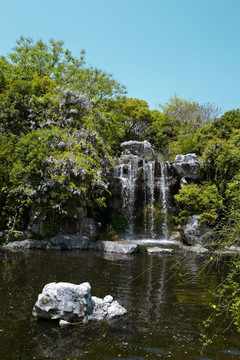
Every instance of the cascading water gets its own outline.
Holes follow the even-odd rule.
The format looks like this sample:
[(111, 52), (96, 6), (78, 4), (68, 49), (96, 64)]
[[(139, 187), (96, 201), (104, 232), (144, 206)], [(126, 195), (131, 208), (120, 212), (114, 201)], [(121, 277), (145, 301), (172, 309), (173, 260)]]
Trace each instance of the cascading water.
[(154, 181), (155, 165), (155, 161), (143, 161), (144, 181), (144, 225), (145, 233), (149, 232), (152, 238), (154, 234)]
[[(163, 238), (166, 239), (168, 235), (167, 221), (168, 213), (168, 202), (167, 163), (162, 162), (160, 163), (156, 162), (156, 156), (151, 146), (147, 141), (142, 142), (132, 141), (121, 144), (123, 151), (121, 156), (119, 165), (117, 170), (121, 185), (122, 205), (121, 213), (127, 218), (129, 225), (127, 233), (132, 236), (137, 229), (139, 235), (149, 236), (155, 239), (157, 232), (161, 233)], [(155, 209), (155, 200), (160, 200), (163, 216), (161, 228), (159, 228), (160, 218), (155, 223), (155, 217), (157, 214), (158, 208)]]
[(163, 213), (162, 234), (165, 239), (168, 237), (168, 230), (167, 221), (168, 209), (167, 202), (168, 194), (167, 175), (167, 163), (165, 162), (161, 162), (160, 165), (161, 170), (160, 185), (160, 193), (163, 212)]
[[(137, 179), (139, 175), (139, 158), (129, 158), (119, 165), (119, 176), (121, 183), (122, 203), (123, 201), (122, 210), (123, 214), (126, 215), (129, 223), (128, 233), (132, 236), (134, 232), (135, 214), (135, 206), (137, 193), (136, 186)], [(155, 227), (154, 213), (155, 209), (154, 206), (155, 198), (154, 194), (155, 190), (155, 184), (154, 180), (155, 174), (155, 161), (149, 161), (143, 160), (142, 164), (143, 178), (143, 211), (144, 223), (143, 225), (145, 234), (149, 234), (152, 238), (155, 237), (154, 231)], [(163, 220), (161, 228), (162, 237), (167, 240), (168, 234), (167, 218), (168, 214), (168, 202), (167, 167), (167, 163), (162, 162), (160, 163), (161, 175), (158, 181), (158, 184), (163, 213)]]
[(126, 163), (124, 163), (120, 165), (120, 178), (122, 185), (122, 192), (123, 210), (126, 215), (127, 215), (129, 223), (129, 232), (131, 236), (133, 234), (134, 226), (134, 216), (135, 194), (135, 185), (137, 176), (138, 164), (138, 160), (136, 159), (131, 159)]

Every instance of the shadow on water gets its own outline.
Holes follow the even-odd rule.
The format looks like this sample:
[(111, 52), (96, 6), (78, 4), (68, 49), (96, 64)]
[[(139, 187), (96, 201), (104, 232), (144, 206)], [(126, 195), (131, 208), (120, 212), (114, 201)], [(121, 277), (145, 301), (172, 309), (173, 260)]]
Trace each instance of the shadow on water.
[[(210, 345), (203, 357), (200, 356), (201, 345), (200, 336), (202, 329), (202, 322), (209, 314), (208, 304), (211, 300), (209, 290), (214, 289), (221, 279), (220, 274), (214, 270), (197, 278), (193, 276), (186, 282), (180, 282), (178, 275), (180, 264), (186, 262), (190, 275), (196, 275), (199, 267), (204, 258), (195, 256), (190, 262), (180, 252), (173, 255), (163, 254), (149, 255), (144, 252), (131, 256), (88, 252), (30, 252), (26, 253), (0, 251), (0, 359), (8, 360), (47, 359), (104, 359), (108, 360), (121, 359), (135, 360), (142, 359), (182, 359), (215, 360), (235, 359), (240, 355), (239, 335), (230, 330), (219, 337), (215, 343)], [(31, 315), (32, 307), (45, 284), (54, 281), (66, 281), (78, 284), (85, 281), (91, 282), (92, 295), (100, 297), (110, 294), (129, 311), (124, 317), (101, 323), (93, 323), (60, 329), (56, 323), (32, 320)]]

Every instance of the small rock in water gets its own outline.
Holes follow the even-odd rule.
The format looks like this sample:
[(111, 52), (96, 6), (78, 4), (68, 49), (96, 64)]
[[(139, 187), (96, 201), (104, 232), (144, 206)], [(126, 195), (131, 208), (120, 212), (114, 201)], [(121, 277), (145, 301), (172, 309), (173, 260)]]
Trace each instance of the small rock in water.
[(209, 253), (209, 250), (206, 248), (200, 245), (197, 245), (193, 246), (184, 246), (183, 248), (188, 251), (191, 252), (197, 253), (198, 254), (202, 254)]
[(158, 247), (148, 247), (147, 249), (148, 253), (173, 253), (173, 249), (162, 248)]
[(59, 326), (64, 327), (66, 327), (71, 325), (73, 324), (69, 322), (61, 319), (59, 322)]

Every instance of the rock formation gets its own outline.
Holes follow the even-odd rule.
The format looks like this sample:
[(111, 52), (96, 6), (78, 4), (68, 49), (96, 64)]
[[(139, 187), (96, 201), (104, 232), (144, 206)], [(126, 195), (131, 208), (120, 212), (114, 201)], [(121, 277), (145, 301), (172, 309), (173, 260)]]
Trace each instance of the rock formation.
[(91, 296), (91, 287), (88, 281), (79, 285), (63, 282), (56, 283), (54, 282), (48, 284), (44, 287), (42, 292), (38, 297), (38, 299), (33, 308), (32, 315), (35, 317), (61, 321), (60, 325), (65, 325), (65, 322), (70, 323), (76, 322), (85, 323), (89, 321), (94, 321), (106, 319), (109, 319), (126, 314), (127, 310), (120, 305), (117, 301), (113, 301), (112, 296), (108, 295), (103, 299)]
[(118, 223), (124, 223), (122, 232), (126, 231), (130, 236), (136, 233), (142, 235), (150, 237), (158, 237), (167, 238), (169, 225), (173, 216), (177, 216), (177, 211), (174, 196), (179, 190), (182, 185), (194, 181), (199, 177), (200, 169), (200, 162), (195, 154), (177, 155), (173, 162), (159, 162), (155, 153), (149, 142), (128, 141), (121, 144), (123, 151), (121, 157), (118, 159), (117, 164), (111, 184), (111, 190), (112, 196), (109, 202), (111, 216), (118, 218)]

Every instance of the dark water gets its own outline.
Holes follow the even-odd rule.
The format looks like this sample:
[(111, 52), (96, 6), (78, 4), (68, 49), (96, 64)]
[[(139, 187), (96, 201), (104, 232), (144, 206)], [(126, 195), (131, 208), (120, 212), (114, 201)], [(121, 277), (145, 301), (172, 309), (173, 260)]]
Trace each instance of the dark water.
[[(162, 254), (151, 255), (144, 252), (131, 256), (117, 256), (94, 252), (52, 252), (46, 253), (40, 252), (16, 253), (0, 251), (0, 359), (8, 360), (47, 359), (81, 359), (85, 360), (96, 359), (110, 360), (125, 359), (130, 360), (165, 359), (173, 358), (178, 360), (189, 359), (240, 359), (240, 335), (232, 329), (224, 332), (225, 326), (219, 328), (220, 335), (214, 344), (210, 345), (202, 355), (200, 336), (202, 329), (202, 322), (209, 314), (208, 302), (212, 299), (208, 291), (217, 286), (221, 278), (218, 268), (204, 273), (198, 278), (190, 276), (185, 283), (178, 274), (183, 263), (187, 266), (189, 275), (195, 275), (204, 258), (189, 255), (187, 257), (180, 253), (174, 255)], [(66, 281), (78, 284), (87, 281), (92, 285), (92, 295), (100, 297), (110, 294), (128, 310), (128, 315), (105, 323), (95, 323), (67, 328), (59, 328), (58, 324), (42, 321), (34, 321), (31, 317), (32, 308), (44, 285), (53, 281)], [(214, 326), (208, 334), (212, 335), (217, 330)]]

